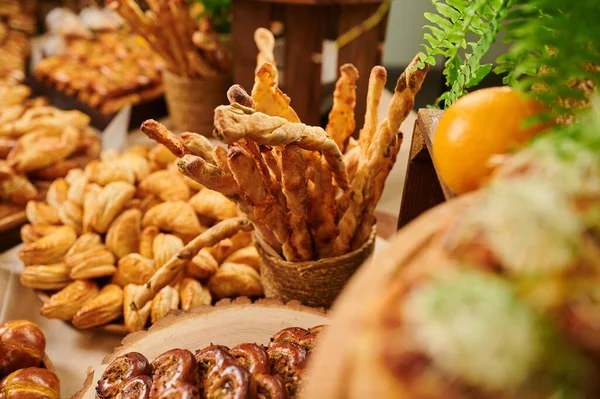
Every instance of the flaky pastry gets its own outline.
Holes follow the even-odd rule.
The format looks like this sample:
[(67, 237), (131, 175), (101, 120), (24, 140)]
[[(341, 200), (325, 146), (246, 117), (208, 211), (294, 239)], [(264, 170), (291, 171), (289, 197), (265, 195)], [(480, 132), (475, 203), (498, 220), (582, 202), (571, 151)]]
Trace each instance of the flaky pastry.
[(72, 320), (73, 325), (78, 328), (83, 329), (89, 328), (106, 324), (120, 317), (123, 313), (123, 291), (119, 286), (112, 284), (108, 284), (100, 290), (99, 294), (87, 302), (77, 311)]
[(145, 228), (151, 225), (156, 226), (161, 230), (167, 232), (177, 235), (183, 239), (196, 236), (205, 230), (199, 223), (198, 218), (192, 207), (189, 203), (182, 201), (172, 201), (159, 204), (148, 210), (143, 218), (142, 224)]
[(144, 228), (141, 232), (140, 237), (140, 241), (139, 252), (141, 256), (149, 259), (153, 259), (154, 255), (153, 254), (153, 243), (155, 238), (160, 232), (159, 228), (152, 225)]
[(123, 290), (124, 302), (125, 306), (123, 308), (125, 326), (129, 332), (133, 332), (143, 330), (146, 324), (150, 314), (152, 302), (148, 302), (143, 308), (138, 310), (132, 306), (126, 305), (132, 303), (135, 292), (141, 290), (142, 286), (131, 284), (127, 284)]
[(70, 270), (70, 277), (73, 279), (91, 279), (108, 276), (112, 276), (116, 271), (114, 255), (108, 250), (104, 248), (98, 248), (75, 254), (70, 257), (67, 266)]
[(138, 196), (143, 198), (150, 194), (152, 194), (158, 197), (163, 201), (187, 201), (190, 197), (190, 190), (188, 184), (184, 181), (183, 177), (180, 173), (176, 173), (165, 170), (161, 170), (152, 173), (140, 182), (138, 189)]
[(202, 286), (202, 284), (196, 280), (191, 278), (184, 278), (179, 284), (179, 289), (180, 305), (182, 310), (187, 311), (202, 305), (210, 305), (212, 301), (211, 295), (208, 289)]
[(179, 296), (178, 292), (176, 288), (169, 286), (162, 288), (152, 301), (151, 312), (151, 322), (154, 324), (165, 316), (166, 316), (169, 311), (178, 309), (179, 303)]
[(34, 242), (25, 245), (19, 252), (19, 256), (25, 265), (40, 264), (48, 264), (62, 261), (64, 256), (75, 241), (77, 237), (74, 229), (69, 226), (62, 226), (49, 234), (41, 238)]
[(124, 256), (117, 262), (117, 270), (112, 279), (111, 282), (125, 288), (128, 284), (136, 284), (140, 285), (145, 283), (154, 273), (156, 269), (155, 262), (151, 259), (146, 258), (137, 253), (131, 253)]
[(21, 283), (25, 286), (31, 288), (43, 290), (53, 290), (60, 289), (68, 285), (71, 281), (68, 270), (64, 263), (53, 263), (55, 264), (41, 265), (33, 265), (25, 267), (20, 277)]
[(123, 164), (116, 162), (106, 162), (93, 160), (85, 168), (85, 173), (88, 177), (90, 182), (96, 183), (102, 186), (105, 186), (113, 182), (125, 182), (131, 184), (135, 184), (135, 174), (133, 170)]
[(212, 295), (217, 299), (240, 296), (256, 297), (264, 295), (259, 273), (252, 267), (247, 265), (234, 263), (223, 263), (215, 275), (208, 281), (208, 287)]
[(98, 197), (95, 209), (95, 214), (92, 219), (92, 226), (95, 231), (99, 233), (106, 233), (110, 225), (121, 210), (124, 204), (134, 196), (135, 192), (135, 187), (127, 182), (117, 181), (106, 185)]
[(65, 320), (71, 320), (80, 308), (87, 302), (95, 297), (99, 292), (98, 286), (94, 281), (86, 280), (75, 280), (60, 291), (50, 297), (48, 301), (41, 308), (40, 312), (44, 317)]
[(57, 210), (61, 203), (66, 200), (68, 195), (69, 189), (69, 184), (62, 177), (53, 181), (49, 187), (46, 196), (46, 202)]
[(167, 262), (170, 258), (178, 253), (184, 246), (183, 241), (178, 237), (170, 234), (166, 234), (160, 233), (155, 238), (153, 242), (153, 251), (154, 261), (157, 269), (159, 268)]
[(203, 189), (192, 197), (189, 202), (192, 206), (197, 214), (217, 220), (223, 220), (229, 218), (238, 216), (238, 210), (236, 204), (232, 201), (228, 199), (220, 193), (209, 189)]
[(245, 264), (253, 267), (256, 271), (260, 271), (260, 261), (258, 253), (256, 247), (253, 245), (252, 245), (239, 249), (233, 253), (224, 260), (224, 263), (236, 263)]
[(106, 241), (105, 241), (107, 248), (113, 252), (118, 259), (128, 254), (133, 253), (138, 251), (140, 243), (141, 223), (142, 215), (140, 209), (129, 209), (120, 214), (112, 223), (106, 235)]
[(25, 210), (27, 218), (29, 222), (35, 225), (57, 225), (62, 224), (58, 214), (57, 210), (51, 206), (43, 202), (39, 201), (29, 201), (26, 206)]
[(217, 261), (212, 255), (208, 249), (204, 248), (205, 249), (200, 250), (196, 256), (195, 256), (187, 263), (185, 271), (187, 275), (201, 280), (205, 280), (209, 278), (214, 275), (217, 271), (219, 265)]
[(77, 234), (81, 234), (83, 227), (83, 211), (82, 207), (73, 201), (67, 200), (61, 203), (58, 209), (58, 214), (61, 222), (65, 225), (70, 226), (75, 230)]

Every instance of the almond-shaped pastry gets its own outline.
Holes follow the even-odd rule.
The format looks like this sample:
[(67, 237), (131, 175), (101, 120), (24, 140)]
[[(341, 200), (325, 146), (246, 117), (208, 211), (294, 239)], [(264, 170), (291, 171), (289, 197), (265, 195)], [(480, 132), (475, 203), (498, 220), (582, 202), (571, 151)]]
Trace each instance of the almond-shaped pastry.
[(71, 184), (70, 184), (67, 196), (68, 196), (68, 199), (79, 205), (83, 205), (85, 190), (87, 185), (89, 181), (88, 177), (84, 174), (81, 174), (80, 176), (72, 180)]
[(253, 267), (256, 271), (260, 271), (260, 262), (258, 253), (256, 247), (253, 245), (239, 249), (226, 258), (224, 262), (227, 263), (236, 263), (245, 264)]
[(153, 172), (140, 182), (138, 188), (138, 195), (143, 198), (148, 195), (152, 194), (158, 197), (163, 201), (187, 201), (190, 197), (190, 189), (183, 179), (183, 175), (165, 170), (158, 170), (160, 171)]
[(106, 235), (106, 247), (113, 252), (118, 259), (128, 254), (137, 252), (140, 244), (141, 222), (142, 214), (139, 209), (129, 209), (120, 214), (112, 223)]
[(96, 388), (96, 394), (101, 399), (105, 399), (114, 398), (127, 382), (130, 379), (141, 376), (149, 376), (151, 372), (150, 362), (142, 354), (135, 352), (130, 352), (120, 356), (110, 363), (98, 381)]
[(106, 162), (93, 160), (85, 167), (85, 173), (88, 177), (90, 182), (96, 183), (102, 186), (105, 186), (113, 182), (125, 182), (131, 184), (135, 184), (135, 175), (134, 171), (124, 165), (117, 162)]
[(249, 245), (252, 243), (252, 235), (248, 232), (239, 232), (232, 237), (221, 241), (216, 245), (208, 249), (213, 256), (217, 261), (220, 264), (224, 262), (224, 260), (236, 251)]
[(58, 178), (52, 182), (46, 194), (46, 202), (57, 210), (61, 203), (67, 199), (69, 189), (69, 185), (64, 178)]
[(247, 265), (234, 263), (223, 263), (215, 275), (211, 277), (208, 283), (208, 287), (212, 295), (217, 299), (240, 296), (257, 297), (263, 296), (263, 288), (261, 282), (259, 273), (252, 267)]
[(150, 173), (150, 166), (148, 160), (144, 157), (134, 153), (124, 153), (118, 160), (119, 163), (123, 164), (125, 168), (127, 168), (133, 171), (136, 181), (139, 182), (143, 181)]
[(35, 225), (60, 225), (61, 221), (59, 217), (58, 212), (55, 208), (43, 202), (39, 201), (29, 201), (26, 206), (25, 210), (27, 219), (31, 223)]
[(123, 205), (133, 197), (135, 193), (135, 187), (131, 184), (120, 181), (116, 181), (106, 185), (98, 197), (95, 209), (95, 214), (92, 219), (92, 226), (95, 231), (99, 233), (106, 233), (109, 227), (118, 214), (121, 212)]
[(99, 293), (99, 289), (96, 283), (90, 280), (76, 280), (68, 285), (60, 291), (51, 296), (47, 302), (41, 308), (40, 313), (45, 317), (53, 319), (67, 320), (71, 320), (80, 308)]
[(152, 148), (148, 154), (148, 158), (154, 166), (155, 170), (161, 169), (165, 169), (169, 163), (173, 163), (173, 162), (177, 161), (177, 157), (169, 150), (164, 146), (159, 144)]
[(207, 248), (204, 248), (198, 252), (198, 254), (191, 259), (186, 266), (186, 275), (202, 280), (206, 280), (212, 276), (217, 272), (219, 265), (215, 258), (212, 255)]
[(104, 245), (102, 243), (102, 238), (98, 234), (92, 233), (84, 233), (75, 240), (75, 241), (64, 257), (65, 264), (73, 266), (79, 261), (79, 254), (91, 250), (104, 248)]
[(61, 289), (68, 285), (72, 280), (69, 276), (69, 272), (64, 263), (54, 263), (56, 264), (26, 266), (22, 272), (20, 278), (22, 285), (30, 288), (44, 290), (54, 290)]
[(64, 256), (75, 241), (77, 237), (74, 229), (69, 226), (62, 226), (36, 241), (25, 245), (19, 252), (19, 256), (25, 265), (40, 264), (47, 264), (61, 262)]
[(137, 309), (133, 303), (134, 298), (137, 293), (144, 290), (144, 287), (140, 285), (128, 284), (123, 288), (124, 298), (124, 304), (123, 308), (124, 312), (124, 322), (126, 327), (129, 332), (142, 331), (145, 326), (150, 315), (152, 305), (152, 301), (148, 302), (142, 309)]
[(62, 202), (58, 209), (58, 213), (61, 223), (67, 226), (71, 226), (75, 230), (77, 234), (81, 234), (83, 229), (83, 211), (82, 207), (73, 201), (67, 200)]
[(154, 324), (167, 315), (170, 310), (174, 310), (178, 309), (179, 305), (179, 296), (178, 292), (176, 288), (169, 286), (162, 288), (152, 301), (151, 312), (151, 320), (152, 324)]
[(82, 223), (82, 228), (84, 233), (90, 232), (93, 230), (92, 223), (96, 214), (96, 210), (98, 205), (98, 199), (102, 191), (102, 187), (96, 184), (87, 184), (84, 194), (83, 210)]
[(198, 235), (204, 230), (200, 224), (197, 216), (192, 207), (189, 203), (182, 201), (176, 201), (172, 202), (165, 202), (157, 205), (147, 211), (143, 218), (143, 227), (152, 226), (156, 226), (162, 231), (168, 232), (183, 237), (194, 237)]
[(72, 320), (73, 325), (77, 328), (84, 329), (98, 326), (106, 324), (120, 317), (123, 313), (123, 290), (118, 286), (114, 284), (109, 284), (102, 288), (98, 295), (84, 305), (75, 315)]
[(184, 278), (179, 284), (179, 295), (182, 310), (187, 311), (202, 305), (210, 305), (212, 301), (212, 297), (208, 289), (202, 286), (200, 282), (192, 278)]
[(62, 226), (53, 226), (39, 225), (27, 224), (22, 226), (20, 232), (22, 241), (27, 244), (36, 241), (41, 238), (51, 233)]
[(119, 259), (117, 266), (117, 270), (111, 281), (113, 283), (124, 287), (130, 284), (136, 284), (141, 285), (145, 284), (154, 273), (156, 269), (155, 262), (151, 259), (146, 258), (136, 253), (131, 253)]
[(203, 189), (192, 197), (189, 202), (197, 213), (202, 216), (217, 220), (222, 220), (238, 216), (238, 210), (236, 204), (217, 191), (207, 189)]
[(153, 251), (154, 261), (157, 269), (163, 265), (173, 256), (183, 249), (184, 245), (182, 240), (178, 237), (170, 234), (165, 234), (161, 233), (156, 236), (153, 243)]
[(98, 248), (79, 253), (69, 258), (70, 262), (67, 266), (70, 270), (70, 277), (73, 279), (91, 279), (108, 276), (112, 276), (116, 272), (117, 268), (114, 266), (115, 262), (115, 258), (111, 251), (104, 248)]
[(141, 232), (140, 237), (140, 241), (139, 254), (143, 257), (147, 258), (152, 259), (154, 258), (153, 251), (153, 243), (155, 238), (160, 232), (157, 226), (152, 226), (145, 227)]

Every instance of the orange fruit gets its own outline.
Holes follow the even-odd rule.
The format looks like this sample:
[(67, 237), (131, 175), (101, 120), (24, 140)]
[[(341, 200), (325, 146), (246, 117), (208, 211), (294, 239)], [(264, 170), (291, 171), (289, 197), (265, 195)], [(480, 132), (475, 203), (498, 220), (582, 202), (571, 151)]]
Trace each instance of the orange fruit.
[(478, 90), (470, 93), (458, 100), (445, 111), (435, 133), (433, 145), (433, 155), (438, 172), (443, 182), (456, 194), (462, 194), (479, 188), (487, 179), (494, 170), (494, 166), (489, 159), (496, 155), (504, 154), (521, 146), (534, 136), (547, 128), (544, 123), (524, 124), (526, 120), (542, 113), (545, 109), (542, 104), (534, 100), (524, 98), (521, 93), (509, 87), (495, 87)]

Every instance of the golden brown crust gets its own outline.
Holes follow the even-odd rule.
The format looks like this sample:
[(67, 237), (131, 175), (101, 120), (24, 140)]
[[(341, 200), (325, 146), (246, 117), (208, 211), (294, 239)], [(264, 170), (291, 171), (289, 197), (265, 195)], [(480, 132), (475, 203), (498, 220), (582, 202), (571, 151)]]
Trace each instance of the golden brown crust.
[(192, 278), (184, 278), (179, 284), (179, 288), (180, 306), (182, 310), (187, 311), (202, 305), (210, 305), (212, 301), (212, 297), (209, 290), (203, 286), (196, 280)]
[(186, 275), (202, 280), (205, 280), (209, 278), (217, 272), (219, 264), (208, 249), (204, 248), (205, 249), (200, 250), (197, 255), (192, 258), (187, 264), (185, 270)]
[(95, 282), (88, 280), (76, 280), (57, 293), (51, 296), (47, 302), (41, 308), (40, 312), (44, 317), (65, 320), (71, 320), (82, 306), (90, 300), (94, 298), (99, 292), (98, 286)]
[(74, 326), (81, 329), (89, 328), (106, 324), (120, 317), (123, 312), (123, 291), (119, 286), (112, 284), (108, 284), (101, 289), (97, 296), (84, 304), (73, 317), (72, 321)]
[(112, 279), (111, 282), (125, 288), (128, 284), (143, 284), (152, 276), (156, 269), (154, 261), (151, 259), (146, 258), (136, 253), (130, 253), (119, 259), (117, 266), (117, 270)]
[(37, 325), (32, 322), (25, 320), (12, 320), (0, 324), (0, 379), (13, 372), (19, 369), (30, 367), (37, 367), (41, 365), (46, 345), (44, 334)]
[(63, 226), (54, 230), (49, 234), (31, 243), (25, 245), (19, 252), (19, 256), (25, 265), (54, 263), (62, 261), (64, 256), (76, 239), (76, 234), (73, 228), (67, 226)]
[(327, 133), (331, 136), (341, 150), (344, 150), (344, 144), (347, 139), (353, 132), (355, 128), (354, 109), (356, 102), (356, 83), (359, 77), (358, 70), (351, 64), (345, 64), (340, 67), (340, 76), (336, 84), (333, 99), (333, 107), (329, 114), (329, 121), (326, 128)]
[(138, 251), (140, 244), (141, 224), (142, 214), (139, 209), (129, 209), (120, 214), (111, 224), (106, 235), (106, 247), (119, 259), (127, 255)]
[(94, 209), (94, 214), (91, 221), (91, 224), (94, 230), (99, 233), (106, 233), (109, 227), (113, 221), (120, 212), (126, 202), (133, 198), (135, 191), (135, 187), (131, 184), (120, 181), (116, 181), (108, 184), (104, 187), (98, 196)]
[(192, 207), (188, 202), (180, 201), (171, 201), (159, 204), (148, 210), (144, 216), (142, 222), (143, 227), (154, 226), (158, 227), (162, 231), (169, 232), (184, 238), (195, 237), (205, 230), (200, 224), (197, 216)]
[(187, 201), (190, 197), (190, 190), (188, 185), (185, 181), (183, 176), (179, 173), (175, 173), (168, 170), (161, 170), (152, 173), (141, 181), (138, 187), (138, 197), (143, 198), (151, 194), (156, 196), (163, 201)]
[(60, 383), (58, 377), (52, 372), (45, 369), (32, 367), (18, 370), (4, 378), (0, 383), (0, 394), (3, 398), (12, 399), (28, 398), (29, 399), (59, 399), (60, 395)]
[(208, 287), (212, 295), (217, 299), (240, 296), (257, 297), (263, 296), (263, 290), (259, 275), (257, 271), (249, 265), (233, 263), (223, 263), (215, 275), (211, 277), (208, 283)]
[(220, 193), (209, 189), (203, 189), (192, 197), (189, 202), (192, 206), (198, 215), (207, 217), (216, 220), (225, 220), (225, 219), (238, 216), (238, 209), (234, 202), (228, 199)]

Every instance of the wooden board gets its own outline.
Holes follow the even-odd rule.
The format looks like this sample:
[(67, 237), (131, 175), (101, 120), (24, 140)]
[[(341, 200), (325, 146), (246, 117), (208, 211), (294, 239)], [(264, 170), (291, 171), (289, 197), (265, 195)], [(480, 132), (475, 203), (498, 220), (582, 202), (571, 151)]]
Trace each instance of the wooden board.
[(415, 220), (398, 233), (387, 248), (377, 254), (354, 275), (332, 308), (330, 315), (330, 328), (326, 330), (315, 352), (307, 370), (306, 383), (303, 399), (321, 398), (335, 399), (343, 397), (344, 387), (348, 377), (346, 372), (352, 353), (352, 349), (360, 335), (365, 319), (369, 315), (371, 301), (385, 290), (387, 284), (397, 271), (411, 263), (416, 264), (422, 261), (428, 254), (428, 250), (435, 247), (435, 241), (440, 232), (447, 228), (461, 210), (468, 206), (473, 199), (473, 195), (467, 195), (447, 202), (432, 209)]
[(303, 306), (296, 302), (283, 303), (277, 300), (265, 299), (252, 303), (246, 298), (241, 298), (234, 301), (221, 301), (214, 307), (201, 307), (189, 313), (173, 312), (146, 331), (131, 334), (124, 338), (121, 345), (99, 365), (91, 367), (82, 389), (71, 398), (81, 399), (95, 399), (95, 385), (107, 366), (117, 357), (132, 351), (140, 352), (151, 361), (163, 352), (175, 348), (180, 348), (194, 351), (214, 343), (231, 347), (244, 342), (266, 344), (275, 333), (287, 327), (298, 327), (307, 328), (329, 323), (323, 311)]

